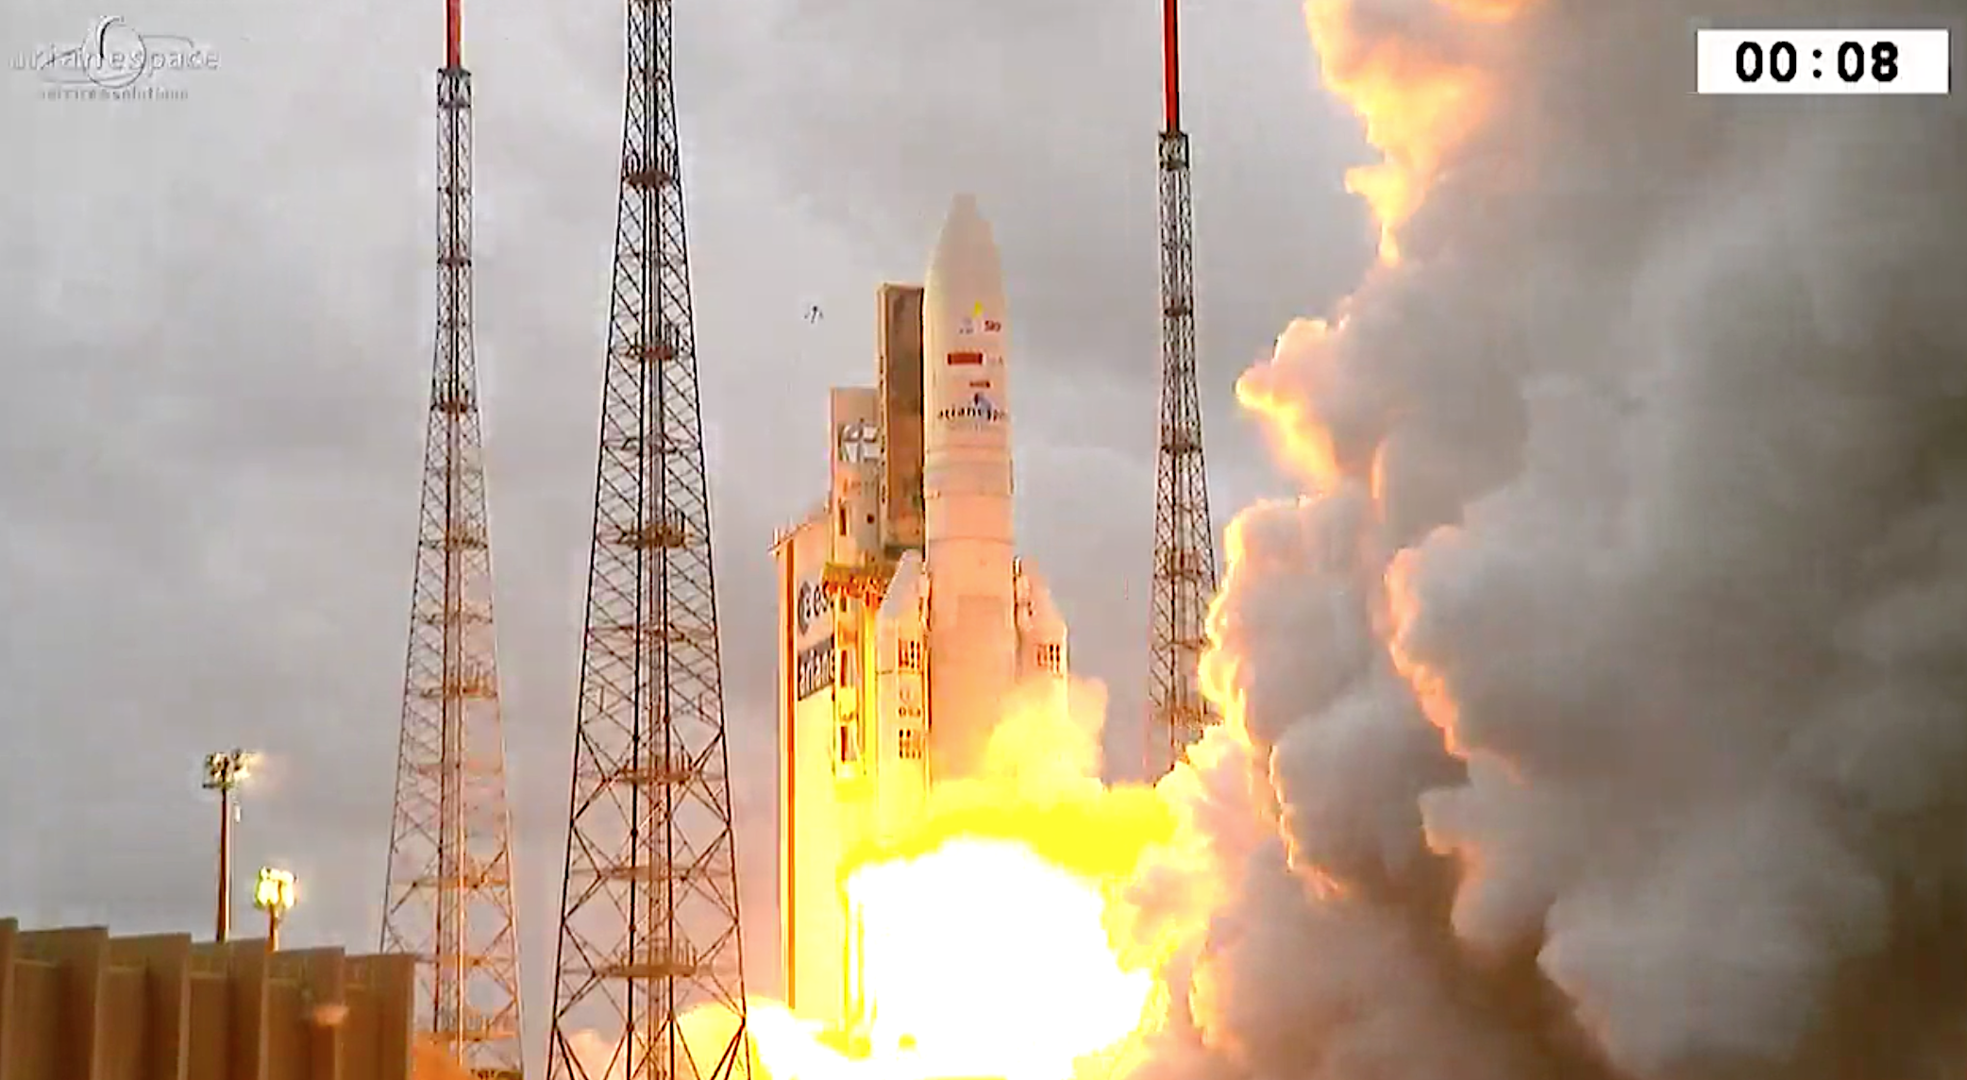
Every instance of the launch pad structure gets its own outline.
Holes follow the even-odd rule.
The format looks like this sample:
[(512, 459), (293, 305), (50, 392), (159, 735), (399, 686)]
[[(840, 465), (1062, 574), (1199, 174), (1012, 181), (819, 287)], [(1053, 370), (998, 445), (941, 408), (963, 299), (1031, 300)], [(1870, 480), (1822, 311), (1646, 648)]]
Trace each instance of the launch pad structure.
[(415, 1023), (426, 1038), (477, 1077), (518, 1080), (524, 1068), (514, 879), (496, 655), (486, 482), (473, 330), (471, 170), (471, 76), (461, 60), (461, 0), (446, 0), (445, 61), (436, 78), (437, 178), (436, 314), (415, 578), (412, 592), (396, 783), (381, 933), (382, 950), (416, 957)]
[[(629, 0), (620, 190), (552, 1016), (546, 1080), (749, 1080), (743, 967), (714, 567), (674, 90), (670, 0)], [(1007, 309), (994, 239), (971, 197), (954, 202), (923, 285), (881, 287), (878, 385), (830, 392), (830, 488), (824, 510), (780, 536), (781, 943), (790, 1006), (851, 1039), (882, 1011), (862, 979), (862, 919), (839, 887), (841, 869), (859, 852), (906, 834), (925, 813), (935, 786), (981, 772), (992, 732), (1014, 692), (1065, 695), (1066, 629), (1043, 580), (1013, 549)], [(492, 614), (483, 462), (471, 324), (470, 76), (460, 61), (460, 0), (447, 0), (446, 65), (439, 71), (439, 310), (383, 946), (418, 958), (419, 1025), (480, 1076), (517, 1077), (522, 1069), (517, 951)], [(1215, 578), (1196, 376), (1188, 136), (1180, 129), (1175, 0), (1163, 0), (1167, 122), (1160, 136), (1161, 355), (1150, 694), (1153, 729), (1165, 735), (1165, 772), (1213, 720), (1197, 676)], [(723, 1006), (738, 1022), (721, 1049), (689, 1045), (678, 1021), (702, 1005)], [(589, 1031), (614, 1044), (611, 1060), (597, 1066), (575, 1040)]]

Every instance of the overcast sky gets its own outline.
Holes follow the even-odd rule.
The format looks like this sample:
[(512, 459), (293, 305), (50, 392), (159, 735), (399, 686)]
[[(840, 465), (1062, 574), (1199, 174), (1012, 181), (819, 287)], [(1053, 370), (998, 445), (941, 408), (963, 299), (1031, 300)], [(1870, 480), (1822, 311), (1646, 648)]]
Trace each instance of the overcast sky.
[[(104, 921), (122, 931), (209, 930), (213, 808), (197, 787), (200, 755), (234, 743), (267, 750), (272, 766), (244, 812), (239, 866), (284, 861), (304, 882), (293, 940), (374, 946), (390, 811), (433, 310), (433, 70), (441, 61), (441, 5), (160, 0), (135, 11), (9, 0), (0, 27), (10, 62), (0, 113), (11, 180), (0, 199), (0, 736), (0, 909), (33, 924)], [(676, 48), (692, 254), (753, 987), (776, 988), (772, 940), (773, 664), (769, 539), (823, 492), (826, 386), (872, 382), (873, 290), (881, 280), (918, 280), (950, 194), (974, 190), (997, 229), (1012, 307), (1022, 547), (1053, 579), (1079, 671), (1110, 683), (1112, 770), (1139, 767), (1156, 377), (1154, 140), (1159, 118), (1157, 11), (1147, 0), (1013, 0), (963, 5), (904, 0), (679, 5)], [(484, 382), (499, 636), (534, 1057), (539, 1053), (557, 909), (619, 147), (622, 8), (484, 0), (466, 8), (466, 61), (476, 77), (478, 347)], [(1233, 406), (1232, 382), (1294, 314), (1323, 312), (1366, 263), (1371, 234), (1340, 173), (1365, 155), (1352, 121), (1321, 95), (1294, 0), (1222, 0), (1194, 6), (1186, 21), (1187, 124), (1195, 140), (1202, 377), (1216, 519), (1278, 486)], [(78, 42), (98, 17), (122, 14), (145, 35), (181, 35), (217, 52), (218, 68), (158, 77), (179, 100), (51, 101), (28, 61), (36, 48)]]

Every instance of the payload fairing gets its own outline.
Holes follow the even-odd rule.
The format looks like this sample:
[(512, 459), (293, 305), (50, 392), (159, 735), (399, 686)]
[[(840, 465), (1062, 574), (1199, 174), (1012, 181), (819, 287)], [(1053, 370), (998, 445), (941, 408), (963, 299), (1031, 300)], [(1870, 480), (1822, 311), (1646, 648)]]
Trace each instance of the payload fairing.
[(976, 775), (1008, 694), (1028, 680), (1065, 686), (1066, 630), (1041, 579), (1014, 552), (1006, 307), (996, 244), (972, 197), (958, 196), (948, 214), (923, 286), (883, 285), (879, 291), (879, 386), (831, 390), (831, 489), (825, 506), (779, 537), (775, 547), (780, 577), (780, 882), (781, 950), (788, 1004), (799, 1015), (840, 1033), (865, 1031), (878, 1008), (861, 987), (860, 922), (844, 894), (841, 874), (858, 853), (905, 835), (923, 812), (934, 784)]

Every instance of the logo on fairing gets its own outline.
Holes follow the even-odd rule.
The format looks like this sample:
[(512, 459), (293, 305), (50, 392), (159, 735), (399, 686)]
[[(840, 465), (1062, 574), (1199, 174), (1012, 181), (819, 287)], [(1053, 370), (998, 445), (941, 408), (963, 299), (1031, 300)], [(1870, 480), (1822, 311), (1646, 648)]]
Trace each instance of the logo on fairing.
[(968, 402), (942, 409), (937, 414), (938, 419), (946, 421), (967, 421), (977, 423), (994, 424), (1008, 419), (1008, 413), (979, 392), (974, 394)]

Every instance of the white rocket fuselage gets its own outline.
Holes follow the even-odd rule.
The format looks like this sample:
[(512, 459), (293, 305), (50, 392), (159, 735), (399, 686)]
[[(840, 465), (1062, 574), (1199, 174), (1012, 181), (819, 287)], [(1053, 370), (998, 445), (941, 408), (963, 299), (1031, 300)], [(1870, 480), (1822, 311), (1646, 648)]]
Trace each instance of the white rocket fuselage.
[(1013, 489), (1005, 295), (996, 243), (973, 198), (958, 197), (945, 223), (924, 284), (923, 304), (925, 557), (931, 584), (928, 628), (931, 772), (939, 779), (960, 778), (978, 771), (1002, 703), (1016, 679), (1018, 647), (1014, 611)]

